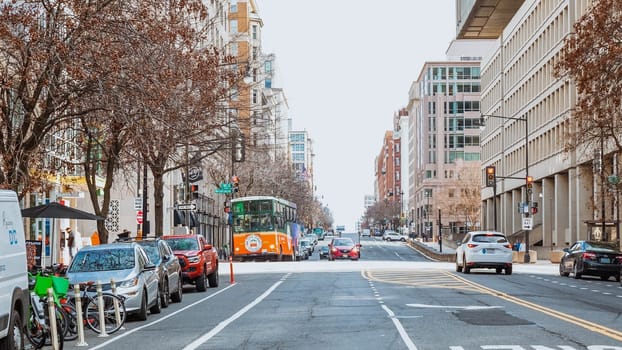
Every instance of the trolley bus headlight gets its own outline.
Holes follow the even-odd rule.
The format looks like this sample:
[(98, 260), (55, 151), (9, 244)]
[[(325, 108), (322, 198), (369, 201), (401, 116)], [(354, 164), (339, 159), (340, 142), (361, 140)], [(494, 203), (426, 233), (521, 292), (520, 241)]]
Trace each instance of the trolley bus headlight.
[(268, 247), (270, 247), (270, 250), (274, 250), (275, 249), (275, 245), (273, 244), (272, 244)]

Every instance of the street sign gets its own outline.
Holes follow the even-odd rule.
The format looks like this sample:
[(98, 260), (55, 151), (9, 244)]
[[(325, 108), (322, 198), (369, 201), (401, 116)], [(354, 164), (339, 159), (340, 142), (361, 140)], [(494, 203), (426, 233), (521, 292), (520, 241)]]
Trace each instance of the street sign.
[(230, 189), (223, 189), (219, 188), (215, 190), (215, 193), (220, 194), (228, 194), (232, 193), (232, 190)]
[(135, 197), (134, 200), (134, 209), (137, 210), (142, 210), (143, 204), (142, 197)]
[(522, 219), (522, 229), (525, 230), (532, 230), (533, 222), (533, 218), (531, 217), (527, 217)]
[(138, 210), (136, 213), (136, 218), (137, 224), (142, 224), (143, 222), (143, 214), (142, 210)]
[(194, 203), (180, 203), (182, 204), (177, 204), (177, 209), (180, 210), (196, 210), (196, 204)]

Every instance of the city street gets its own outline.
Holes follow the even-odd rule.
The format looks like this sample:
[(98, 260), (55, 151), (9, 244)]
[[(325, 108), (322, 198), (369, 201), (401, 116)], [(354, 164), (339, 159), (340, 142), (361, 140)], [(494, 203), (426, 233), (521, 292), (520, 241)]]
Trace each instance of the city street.
[[(516, 264), (513, 276), (498, 275), (492, 270), (477, 270), (468, 275), (455, 272), (453, 264), (430, 261), (402, 242), (384, 242), (377, 238), (362, 238), (361, 261), (319, 261), (317, 250), (310, 260), (299, 262), (256, 262), (234, 263), (234, 283), (230, 285), (229, 266), (221, 265), (221, 286), (201, 294), (188, 287), (182, 304), (172, 304), (159, 315), (150, 315), (146, 322), (128, 321), (126, 329), (105, 339), (87, 331), (88, 349), (317, 349), (432, 349), (622, 349), (622, 322), (619, 318), (622, 289), (617, 282), (588, 278), (576, 280), (558, 276), (557, 266), (543, 262), (528, 265)], [(68, 342), (64, 349), (79, 349), (74, 342)]]

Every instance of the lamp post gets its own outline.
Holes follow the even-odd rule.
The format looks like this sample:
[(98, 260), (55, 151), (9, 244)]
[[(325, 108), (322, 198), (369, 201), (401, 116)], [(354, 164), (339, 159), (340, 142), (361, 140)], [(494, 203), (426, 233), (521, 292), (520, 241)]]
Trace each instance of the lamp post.
[(442, 253), (442, 227), (441, 208), (438, 208), (438, 225), (439, 247), (439, 252)]
[[(511, 117), (492, 115), (487, 115), (481, 114), (480, 119), (480, 126), (485, 126), (485, 118), (490, 118), (507, 119), (520, 121), (524, 122), (525, 128), (525, 132), (524, 136), (525, 140), (525, 176), (524, 178), (526, 187), (525, 194), (525, 202), (529, 210), (530, 206), (530, 198), (532, 191), (529, 187), (531, 184), (531, 178), (529, 175), (528, 139), (529, 133), (528, 124), (528, 120), (526, 115), (520, 118), (516, 117)], [(529, 235), (531, 228), (524, 228), (525, 232), (525, 243), (526, 249), (524, 257), (524, 263), (529, 263), (530, 261), (529, 247), (530, 243), (529, 239)], [(524, 213), (524, 218), (530, 218), (531, 216), (530, 210)], [(503, 178), (514, 178), (512, 177), (500, 177)], [(497, 200), (493, 198), (493, 200)]]

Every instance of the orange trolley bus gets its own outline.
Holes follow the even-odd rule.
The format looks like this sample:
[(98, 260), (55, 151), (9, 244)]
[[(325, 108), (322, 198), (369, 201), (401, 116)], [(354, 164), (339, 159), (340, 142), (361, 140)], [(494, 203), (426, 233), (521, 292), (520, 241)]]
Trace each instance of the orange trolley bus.
[(295, 249), (292, 238), (292, 225), (296, 220), (296, 204), (280, 198), (268, 196), (251, 196), (231, 199), (232, 217), (232, 259), (243, 260), (253, 258), (259, 258), (279, 260), (295, 260)]

